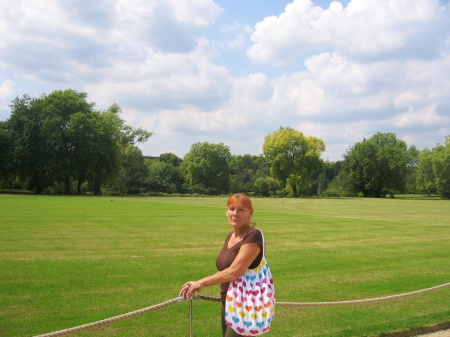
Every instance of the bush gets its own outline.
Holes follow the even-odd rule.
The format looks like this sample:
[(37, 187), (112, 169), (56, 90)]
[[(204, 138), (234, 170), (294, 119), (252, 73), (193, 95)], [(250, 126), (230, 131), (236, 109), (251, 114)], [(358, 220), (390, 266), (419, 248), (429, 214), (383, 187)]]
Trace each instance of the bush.
[(328, 188), (323, 192), (321, 196), (324, 197), (341, 197), (339, 190), (335, 188)]

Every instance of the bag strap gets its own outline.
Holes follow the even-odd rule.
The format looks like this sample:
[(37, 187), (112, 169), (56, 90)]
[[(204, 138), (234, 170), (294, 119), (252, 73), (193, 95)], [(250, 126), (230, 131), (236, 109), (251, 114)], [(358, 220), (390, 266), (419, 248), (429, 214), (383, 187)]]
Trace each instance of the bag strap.
[(264, 235), (262, 231), (261, 230), (261, 229), (255, 227), (256, 230), (257, 228), (260, 232), (262, 236), (262, 243), (263, 253), (263, 257), (265, 257), (265, 248), (266, 250), (265, 244)]

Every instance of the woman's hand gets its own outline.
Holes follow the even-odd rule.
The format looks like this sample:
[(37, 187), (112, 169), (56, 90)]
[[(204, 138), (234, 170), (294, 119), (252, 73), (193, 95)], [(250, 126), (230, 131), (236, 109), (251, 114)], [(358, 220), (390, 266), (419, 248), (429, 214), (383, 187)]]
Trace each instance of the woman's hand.
[(202, 290), (204, 286), (201, 281), (188, 281), (190, 282), (186, 282), (182, 287), (179, 294), (180, 297), (189, 298), (196, 292), (200, 292), (201, 288)]

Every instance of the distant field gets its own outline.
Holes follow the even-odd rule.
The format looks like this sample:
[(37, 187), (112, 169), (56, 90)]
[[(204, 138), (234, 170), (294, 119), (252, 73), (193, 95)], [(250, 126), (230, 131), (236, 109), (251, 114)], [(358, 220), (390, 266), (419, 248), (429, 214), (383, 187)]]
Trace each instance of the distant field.
[[(215, 271), (215, 259), (230, 228), (225, 215), (226, 198), (162, 197), (97, 197), (14, 195), (2, 194), (0, 198), (0, 336), (33, 336), (85, 324), (160, 303), (177, 297), (179, 289), (185, 281), (202, 277)], [(267, 244), (267, 257), (274, 275), (278, 301), (289, 302), (337, 301), (378, 297), (414, 291), (450, 282), (450, 200), (405, 197), (392, 199), (253, 199), (255, 211), (253, 219), (264, 232)], [(376, 336), (450, 321), (450, 287), (429, 293), (380, 303), (328, 307), (278, 307), (273, 329), (267, 336)], [(189, 303), (185, 301), (156, 311), (115, 323), (77, 333), (72, 336), (189, 336)], [(194, 336), (220, 336), (219, 303), (194, 301)], [(218, 287), (205, 288), (203, 295), (218, 296)]]

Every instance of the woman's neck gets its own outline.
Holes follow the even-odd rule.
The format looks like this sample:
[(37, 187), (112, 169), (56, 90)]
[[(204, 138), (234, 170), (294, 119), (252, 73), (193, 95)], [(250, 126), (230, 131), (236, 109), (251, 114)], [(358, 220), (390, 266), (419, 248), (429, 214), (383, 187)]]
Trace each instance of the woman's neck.
[(235, 228), (234, 230), (234, 234), (235, 238), (240, 238), (242, 241), (242, 239), (245, 234), (251, 227), (249, 223), (246, 224), (246, 225), (241, 228)]

